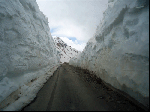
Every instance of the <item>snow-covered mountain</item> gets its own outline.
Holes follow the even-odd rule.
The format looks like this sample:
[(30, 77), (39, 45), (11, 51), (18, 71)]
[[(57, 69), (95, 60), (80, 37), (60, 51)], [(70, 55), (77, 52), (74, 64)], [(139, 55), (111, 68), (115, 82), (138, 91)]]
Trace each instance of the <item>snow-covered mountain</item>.
[(67, 45), (63, 40), (58, 37), (54, 37), (54, 39), (55, 45), (59, 55), (60, 59), (60, 63), (69, 62), (71, 58), (76, 57), (80, 52), (81, 54), (81, 52), (75, 49), (70, 46)]
[(104, 14), (102, 22), (98, 26), (94, 37), (89, 40), (85, 48), (81, 54), (75, 58), (72, 58), (69, 63), (69, 64), (87, 69), (95, 72), (97, 76), (107, 83), (120, 90), (125, 92), (138, 101), (149, 108), (149, 0), (108, 0), (108, 9), (102, 14)]

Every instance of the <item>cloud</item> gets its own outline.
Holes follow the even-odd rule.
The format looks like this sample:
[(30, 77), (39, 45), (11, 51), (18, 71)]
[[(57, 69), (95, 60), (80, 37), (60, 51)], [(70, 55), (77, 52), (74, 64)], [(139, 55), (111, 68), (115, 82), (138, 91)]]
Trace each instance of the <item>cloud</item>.
[(60, 37), (60, 39), (62, 39), (67, 45), (72, 47), (73, 48), (74, 48), (79, 51), (82, 51), (84, 48), (86, 44), (87, 43), (80, 42), (82, 41), (74, 40), (74, 41), (70, 39), (69, 39), (66, 37)]
[(41, 11), (47, 16), (49, 21), (49, 25), (51, 29), (58, 27), (60, 28), (51, 34), (53, 35), (70, 37), (76, 37), (78, 41), (79, 40), (86, 42), (92, 37), (95, 32), (96, 28), (100, 22), (103, 16), (103, 11), (106, 9), (108, 0), (37, 0), (37, 2)]
[[(41, 11), (48, 17), (49, 25), (51, 31), (51, 35), (53, 36), (64, 37), (76, 37), (77, 41), (80, 42), (86, 43), (94, 34), (96, 30), (96, 28), (99, 24), (103, 16), (103, 12), (107, 7), (108, 0), (36, 0), (38, 4)], [(79, 47), (78, 48), (80, 49), (82, 45)]]

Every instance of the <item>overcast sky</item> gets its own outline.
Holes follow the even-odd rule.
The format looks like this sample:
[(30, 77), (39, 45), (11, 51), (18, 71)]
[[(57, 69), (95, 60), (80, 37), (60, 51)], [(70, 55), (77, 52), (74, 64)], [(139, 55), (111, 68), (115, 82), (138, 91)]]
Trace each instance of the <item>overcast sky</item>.
[(61, 39), (67, 43), (67, 44), (71, 44), (71, 46), (78, 50), (82, 51), (85, 46), (87, 41), (94, 35), (96, 28), (99, 24), (101, 19), (102, 19), (104, 10), (108, 7), (107, 6), (108, 0), (36, 0), (38, 4), (41, 11), (48, 17), (49, 25), (51, 31), (51, 35), (61, 37)]

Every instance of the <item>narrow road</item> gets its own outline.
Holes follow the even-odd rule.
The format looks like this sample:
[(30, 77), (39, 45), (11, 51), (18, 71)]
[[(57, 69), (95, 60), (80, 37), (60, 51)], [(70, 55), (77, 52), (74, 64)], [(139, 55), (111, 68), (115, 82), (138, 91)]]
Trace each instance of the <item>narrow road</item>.
[(120, 110), (141, 110), (140, 108), (136, 106), (131, 102), (127, 100), (127, 99), (108, 88), (103, 85), (100, 80), (95, 80), (94, 78), (96, 77), (91, 78), (91, 77), (87, 71), (76, 68), (67, 64), (63, 64), (54, 73), (54, 74), (47, 82), (39, 92), (34, 100), (28, 105), (24, 108), (23, 107), (22, 111), (99, 111)]

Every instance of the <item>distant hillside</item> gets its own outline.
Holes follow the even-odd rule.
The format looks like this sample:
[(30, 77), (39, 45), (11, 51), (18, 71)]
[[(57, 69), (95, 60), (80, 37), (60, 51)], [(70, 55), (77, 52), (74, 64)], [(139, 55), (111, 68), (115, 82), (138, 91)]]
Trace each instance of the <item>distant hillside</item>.
[(69, 46), (63, 41), (58, 37), (54, 37), (54, 40), (57, 51), (59, 52), (60, 60), (61, 63), (68, 62), (69, 62), (69, 61), (71, 58), (77, 56), (80, 52), (81, 54), (81, 52), (75, 49), (70, 46)]

